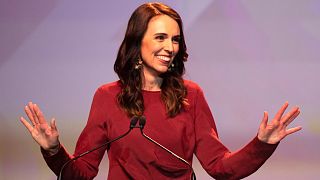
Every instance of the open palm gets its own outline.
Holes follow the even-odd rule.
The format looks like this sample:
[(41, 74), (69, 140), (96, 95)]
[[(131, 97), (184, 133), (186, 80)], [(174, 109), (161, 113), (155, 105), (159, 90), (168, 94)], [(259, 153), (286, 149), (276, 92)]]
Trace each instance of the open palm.
[(300, 114), (300, 110), (299, 107), (293, 107), (291, 111), (284, 115), (283, 115), (288, 106), (288, 102), (286, 102), (280, 109), (275, 116), (273, 120), (269, 123), (268, 122), (268, 113), (264, 111), (264, 116), (259, 128), (258, 134), (258, 138), (262, 141), (271, 144), (275, 144), (277, 143), (288, 135), (296, 132), (302, 129), (302, 127), (300, 126), (295, 127), (287, 129), (287, 126)]
[(60, 144), (58, 139), (59, 135), (55, 122), (55, 119), (51, 119), (50, 126), (45, 119), (43, 113), (41, 112), (39, 107), (31, 102), (30, 101), (26, 107), (25, 106), (25, 111), (31, 123), (31, 125), (25, 118), (21, 117), (20, 119), (21, 121), (28, 130), (33, 138), (44, 150), (48, 150), (49, 151), (53, 149), (57, 149), (58, 145)]

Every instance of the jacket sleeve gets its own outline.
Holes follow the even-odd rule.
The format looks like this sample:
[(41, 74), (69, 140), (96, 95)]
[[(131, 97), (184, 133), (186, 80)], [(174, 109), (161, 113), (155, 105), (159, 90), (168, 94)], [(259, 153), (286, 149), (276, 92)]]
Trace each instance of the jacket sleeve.
[[(102, 107), (105, 107), (103, 103), (105, 102), (104, 96), (100, 89), (98, 89), (95, 94), (93, 100), (89, 116), (88, 121), (77, 142), (75, 152), (73, 156), (68, 153), (62, 145), (60, 149), (57, 154), (50, 156), (42, 149), (41, 150), (43, 156), (47, 164), (52, 171), (57, 175), (58, 175), (63, 164), (72, 158), (95, 147), (102, 144), (108, 140), (106, 133), (105, 109)], [(92, 152), (74, 161), (69, 163), (63, 170), (62, 175), (62, 179), (77, 179), (82, 180), (93, 179), (97, 175), (98, 171), (98, 167), (101, 161), (107, 147), (104, 147), (100, 149)]]
[(216, 126), (212, 115), (208, 105), (204, 97), (203, 91), (199, 88), (196, 98), (195, 103), (194, 111), (195, 115), (195, 132), (196, 140), (195, 153), (200, 162), (203, 167), (213, 178), (218, 179), (240, 179), (248, 176), (253, 173), (261, 167), (266, 160), (270, 157), (276, 148), (278, 144), (268, 144), (261, 141), (256, 137), (249, 143), (241, 149), (235, 152), (230, 152), (220, 141), (218, 137)]

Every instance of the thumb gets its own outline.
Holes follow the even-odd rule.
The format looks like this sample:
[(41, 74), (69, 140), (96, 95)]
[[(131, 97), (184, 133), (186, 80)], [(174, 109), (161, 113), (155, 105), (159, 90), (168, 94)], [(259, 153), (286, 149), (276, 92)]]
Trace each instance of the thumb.
[(53, 129), (51, 130), (58, 131), (57, 129), (56, 122), (55, 118), (52, 118), (50, 124), (51, 127)]
[(260, 127), (265, 128), (267, 126), (268, 120), (268, 112), (266, 111), (264, 111), (264, 115), (260, 125)]

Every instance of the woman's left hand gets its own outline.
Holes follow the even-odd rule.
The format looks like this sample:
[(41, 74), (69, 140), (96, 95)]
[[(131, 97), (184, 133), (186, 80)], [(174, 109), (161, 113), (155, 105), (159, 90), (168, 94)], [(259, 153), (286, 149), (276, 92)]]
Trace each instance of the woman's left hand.
[(287, 126), (300, 114), (300, 110), (299, 107), (295, 107), (289, 112), (284, 115), (283, 115), (288, 106), (288, 102), (286, 102), (280, 109), (275, 116), (273, 120), (269, 123), (268, 122), (268, 114), (265, 110), (264, 115), (264, 116), (259, 128), (258, 135), (258, 139), (266, 143), (272, 144), (276, 144), (277, 143), (288, 135), (296, 132), (302, 129), (302, 127), (300, 126), (295, 127), (287, 129)]

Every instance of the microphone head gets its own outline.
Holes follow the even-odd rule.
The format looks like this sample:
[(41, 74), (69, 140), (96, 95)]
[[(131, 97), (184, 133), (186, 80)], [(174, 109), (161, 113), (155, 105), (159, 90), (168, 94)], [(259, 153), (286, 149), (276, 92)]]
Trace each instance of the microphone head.
[(130, 129), (132, 129), (136, 127), (137, 122), (139, 118), (137, 116), (133, 116), (130, 120)]
[(139, 119), (139, 125), (140, 129), (143, 129), (146, 123), (146, 117), (145, 116), (141, 116)]

